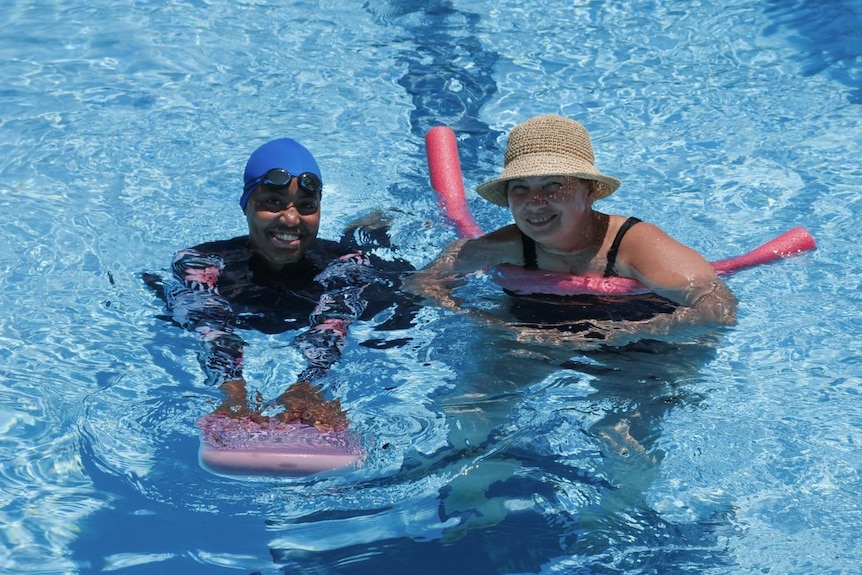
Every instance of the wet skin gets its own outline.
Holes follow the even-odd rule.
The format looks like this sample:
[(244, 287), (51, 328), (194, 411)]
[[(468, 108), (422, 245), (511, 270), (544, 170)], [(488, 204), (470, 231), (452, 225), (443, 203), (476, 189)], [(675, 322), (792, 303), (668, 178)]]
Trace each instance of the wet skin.
[(320, 194), (301, 190), (295, 177), (287, 187), (273, 187), (261, 185), (253, 192), (245, 211), (248, 224), (250, 245), (253, 251), (264, 259), (272, 269), (277, 270), (285, 265), (297, 262), (314, 242), (317, 236), (320, 224)]

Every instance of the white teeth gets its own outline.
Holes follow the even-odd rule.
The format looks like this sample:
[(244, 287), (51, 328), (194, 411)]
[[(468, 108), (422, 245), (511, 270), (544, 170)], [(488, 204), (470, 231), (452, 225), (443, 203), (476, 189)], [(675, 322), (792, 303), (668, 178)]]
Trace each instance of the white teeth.
[(528, 219), (527, 221), (532, 224), (541, 224), (546, 222), (552, 219), (549, 215), (548, 217), (542, 218), (536, 218)]
[(278, 240), (287, 242), (299, 240), (299, 235), (294, 233), (274, 233), (273, 236)]

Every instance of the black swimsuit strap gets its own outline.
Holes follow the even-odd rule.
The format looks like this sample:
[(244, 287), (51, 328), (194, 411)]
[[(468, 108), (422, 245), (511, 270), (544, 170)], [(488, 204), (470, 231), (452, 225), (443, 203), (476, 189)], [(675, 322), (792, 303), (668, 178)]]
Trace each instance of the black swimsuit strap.
[[(642, 220), (635, 217), (629, 217), (623, 224), (618, 231), (612, 243), (612, 245), (607, 255), (607, 264), (604, 273), (604, 277), (616, 277), (614, 267), (620, 244), (624, 236), (630, 228)], [(521, 236), (523, 249), (524, 269), (538, 269), (536, 246), (535, 241), (527, 235), (522, 233)]]
[(607, 255), (607, 264), (604, 273), (604, 277), (616, 277), (617, 275), (614, 269), (615, 263), (621, 241), (622, 241), (623, 237), (630, 228), (641, 221), (641, 220), (635, 217), (629, 217), (622, 225), (618, 231), (614, 239), (611, 247)]
[(524, 266), (525, 269), (538, 269), (536, 246), (535, 241), (524, 233), (521, 234), (523, 250)]

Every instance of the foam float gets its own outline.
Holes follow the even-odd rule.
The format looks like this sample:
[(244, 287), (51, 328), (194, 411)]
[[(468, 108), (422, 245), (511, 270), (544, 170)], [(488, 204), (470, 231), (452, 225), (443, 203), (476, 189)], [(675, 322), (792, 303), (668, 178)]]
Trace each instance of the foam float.
[(202, 466), (212, 473), (231, 476), (254, 476), (299, 477), (356, 466), (366, 455), (357, 438), (348, 430), (321, 432), (312, 426), (298, 423), (268, 423), (263, 425), (248, 418), (238, 418), (214, 413), (200, 418), (196, 422), (201, 432), (199, 459)]
[[(460, 238), (476, 238), (482, 236), (482, 231), (472, 216), (466, 198), (458, 153), (457, 140), (453, 130), (445, 126), (437, 126), (428, 131), (425, 138), (427, 159), (431, 183), (441, 209), (454, 226)], [(538, 270), (530, 270), (517, 266), (502, 264), (491, 270), (491, 278), (502, 287), (514, 293), (529, 294), (573, 295), (586, 294), (623, 296), (645, 293), (651, 291), (647, 286), (632, 278), (584, 276)], [(768, 263), (815, 249), (817, 244), (811, 234), (803, 227), (796, 227), (780, 235), (747, 253), (711, 263), (718, 275), (725, 275), (747, 268)]]

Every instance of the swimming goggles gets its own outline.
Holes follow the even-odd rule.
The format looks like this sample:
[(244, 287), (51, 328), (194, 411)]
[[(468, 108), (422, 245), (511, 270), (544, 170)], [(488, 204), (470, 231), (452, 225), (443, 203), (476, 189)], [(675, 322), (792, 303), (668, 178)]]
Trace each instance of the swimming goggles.
[(322, 190), (322, 181), (317, 175), (311, 172), (304, 172), (298, 175), (293, 175), (289, 171), (279, 168), (275, 168), (270, 170), (260, 177), (251, 180), (244, 186), (244, 195), (248, 194), (259, 185), (265, 185), (277, 188), (281, 188), (288, 187), (293, 178), (297, 178), (300, 189), (313, 194), (320, 194)]

